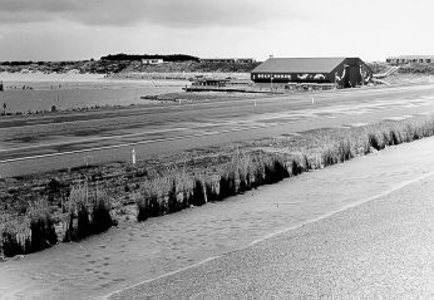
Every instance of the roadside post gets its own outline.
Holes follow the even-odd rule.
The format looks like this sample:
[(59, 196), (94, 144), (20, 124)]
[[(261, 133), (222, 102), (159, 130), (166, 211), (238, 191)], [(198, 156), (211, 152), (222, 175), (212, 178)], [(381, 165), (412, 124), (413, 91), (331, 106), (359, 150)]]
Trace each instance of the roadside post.
[(132, 150), (132, 164), (135, 165), (136, 163), (136, 155), (134, 147)]
[(312, 97), (311, 101), (312, 105), (314, 105), (315, 101), (314, 97)]

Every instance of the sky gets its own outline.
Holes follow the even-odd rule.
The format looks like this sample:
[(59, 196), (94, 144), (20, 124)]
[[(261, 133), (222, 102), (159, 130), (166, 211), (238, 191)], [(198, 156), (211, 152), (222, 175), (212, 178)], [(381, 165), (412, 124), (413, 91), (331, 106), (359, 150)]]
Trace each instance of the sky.
[(415, 54), (434, 55), (434, 40), (431, 33), (434, 1), (430, 0), (397, 1), (387, 0), (299, 0), (97, 0), (0, 0), (0, 61), (15, 60), (68, 60), (97, 59), (104, 55), (117, 53), (140, 54), (167, 54), (184, 53), (204, 58), (231, 57), (250, 57), (263, 61), (271, 55), (275, 57), (326, 57), (357, 56), (367, 61), (382, 60), (389, 56)]

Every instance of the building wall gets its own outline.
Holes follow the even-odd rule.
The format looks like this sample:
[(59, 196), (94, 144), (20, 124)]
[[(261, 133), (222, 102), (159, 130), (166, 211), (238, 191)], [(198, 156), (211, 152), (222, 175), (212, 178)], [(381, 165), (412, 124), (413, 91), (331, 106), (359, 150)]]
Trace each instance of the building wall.
[(363, 85), (368, 84), (371, 80), (373, 76), (373, 72), (361, 59), (357, 58), (346, 58), (344, 62), (335, 68), (331, 73), (334, 74), (334, 81), (337, 87), (344, 88), (349, 88)]
[(328, 73), (290, 73), (292, 72), (284, 73), (265, 73), (259, 72), (257, 73), (251, 73), (251, 80), (255, 82), (270, 82), (272, 81), (277, 83), (300, 82), (323, 83), (328, 83), (333, 82), (332, 74)]

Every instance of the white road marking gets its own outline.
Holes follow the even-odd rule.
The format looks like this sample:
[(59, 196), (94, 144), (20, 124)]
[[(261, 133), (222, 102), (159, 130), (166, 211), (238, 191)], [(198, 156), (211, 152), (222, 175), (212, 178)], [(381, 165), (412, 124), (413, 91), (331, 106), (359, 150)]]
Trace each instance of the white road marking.
[(407, 119), (414, 117), (410, 115), (403, 115), (405, 116), (396, 117), (392, 117), (386, 118), (383, 120), (398, 121), (399, 121)]
[(177, 131), (184, 131), (190, 128), (174, 128), (172, 129), (165, 129), (152, 131), (148, 131), (121, 135), (117, 135), (105, 137), (98, 137), (82, 139), (74, 140), (66, 142), (46, 143), (48, 144), (31, 145), (19, 147), (15, 147), (4, 149), (0, 149), (0, 152), (10, 152), (14, 151), (34, 149), (48, 147), (63, 146), (73, 144), (107, 140), (132, 137), (137, 136), (148, 134), (163, 133)]
[(73, 154), (85, 153), (119, 148), (129, 147), (137, 145), (141, 145), (176, 140), (180, 140), (188, 138), (202, 137), (215, 135), (220, 134), (244, 131), (254, 129), (277, 126), (281, 124), (275, 123), (277, 124), (271, 124), (268, 126), (257, 126), (234, 128), (219, 131), (215, 131), (199, 133), (185, 136), (175, 137), (162, 138), (151, 140), (146, 141), (125, 143), (116, 145), (97, 147), (79, 150), (55, 153), (24, 157), (2, 160), (0, 163), (9, 163), (28, 160), (61, 156)]

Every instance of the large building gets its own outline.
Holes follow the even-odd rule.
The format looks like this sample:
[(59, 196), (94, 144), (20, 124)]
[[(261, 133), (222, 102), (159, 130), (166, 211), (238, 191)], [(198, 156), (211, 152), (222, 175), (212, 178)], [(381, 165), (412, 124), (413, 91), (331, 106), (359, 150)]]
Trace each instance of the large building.
[(425, 64), (434, 63), (434, 55), (411, 55), (407, 56), (403, 56), (389, 57), (386, 60), (387, 63), (398, 65), (402, 64), (413, 63), (418, 63)]
[(371, 81), (373, 72), (360, 58), (339, 58), (271, 58), (260, 65), (251, 72), (251, 80), (258, 83), (263, 82), (286, 83), (332, 84), (337, 87), (342, 88), (353, 87), (366, 84)]

